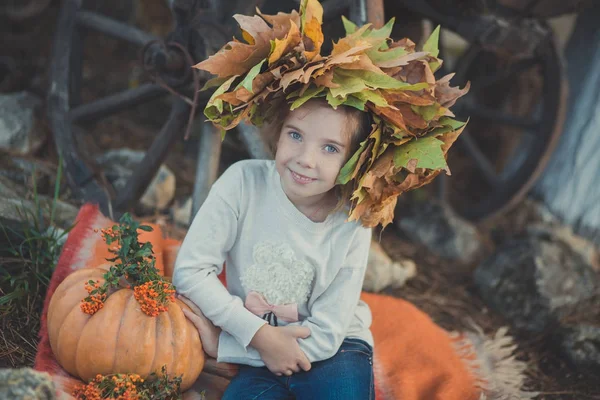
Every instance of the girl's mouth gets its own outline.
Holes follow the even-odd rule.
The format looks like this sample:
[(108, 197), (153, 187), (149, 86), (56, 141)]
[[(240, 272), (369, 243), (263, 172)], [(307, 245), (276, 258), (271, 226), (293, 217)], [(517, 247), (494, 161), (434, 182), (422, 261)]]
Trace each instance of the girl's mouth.
[(307, 184), (312, 182), (316, 180), (316, 179), (308, 177), (305, 176), (297, 173), (291, 170), (290, 171), (291, 175), (295, 182), (299, 183), (300, 184)]

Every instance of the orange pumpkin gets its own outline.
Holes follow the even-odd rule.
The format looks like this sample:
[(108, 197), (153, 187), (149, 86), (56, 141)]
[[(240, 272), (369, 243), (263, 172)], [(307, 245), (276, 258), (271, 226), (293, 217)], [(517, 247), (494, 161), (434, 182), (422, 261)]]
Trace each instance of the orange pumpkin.
[(104, 282), (103, 275), (111, 264), (104, 264), (96, 268), (87, 268), (78, 270), (69, 275), (58, 287), (50, 301), (47, 319), (50, 344), (58, 363), (69, 373), (80, 378), (86, 382), (97, 374), (128, 373), (136, 373), (144, 378), (152, 372), (159, 372), (164, 364), (170, 376), (182, 376), (181, 390), (186, 390), (193, 384), (203, 369), (205, 358), (198, 332), (194, 326), (183, 314), (182, 309), (188, 307), (179, 300), (169, 304), (168, 311), (162, 312), (156, 317), (151, 317), (142, 312), (132, 289), (119, 289), (107, 298), (102, 309), (90, 316), (80, 309), (81, 302), (88, 294), (84, 286), (90, 280)]

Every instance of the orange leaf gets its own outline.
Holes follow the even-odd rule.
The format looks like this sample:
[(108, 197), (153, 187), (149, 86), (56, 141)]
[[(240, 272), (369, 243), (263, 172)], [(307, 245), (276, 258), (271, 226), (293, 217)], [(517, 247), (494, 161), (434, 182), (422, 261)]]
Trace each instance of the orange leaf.
[(410, 53), (393, 60), (387, 61), (378, 62), (377, 65), (383, 68), (383, 67), (388, 68), (407, 65), (412, 61), (424, 58), (430, 54), (427, 52), (413, 52), (415, 53)]
[(328, 70), (330, 71), (325, 71), (314, 79), (316, 85), (319, 86), (324, 86), (330, 88), (338, 88), (341, 86), (340, 85), (333, 82), (334, 75), (332, 70)]
[(397, 91), (389, 90), (383, 92), (383, 96), (389, 104), (395, 104), (399, 102), (420, 106), (425, 106), (434, 104), (436, 100), (433, 96), (425, 92), (421, 94), (417, 94), (412, 91), (397, 90)]
[[(355, 47), (350, 48), (345, 51), (338, 53), (327, 58), (327, 60), (322, 70), (327, 70), (333, 66), (336, 65), (352, 63), (358, 61), (360, 57), (357, 53), (362, 52), (372, 46), (367, 42), (364, 41)], [(319, 71), (317, 71), (317, 75), (320, 75)]]
[(389, 107), (384, 107), (370, 106), (372, 111), (386, 119), (390, 123), (403, 130), (407, 130), (406, 124), (404, 120), (403, 115), (397, 111)]
[(324, 40), (324, 36), (321, 27), (321, 23), (315, 18), (313, 18), (305, 25), (304, 30), (305, 39), (309, 39), (304, 42), (306, 50), (305, 49), (305, 54), (308, 60), (312, 60), (313, 59), (320, 54), (320, 50)]
[(281, 80), (281, 86), (285, 92), (288, 86), (296, 81), (300, 80), (304, 74), (306, 72), (302, 69), (297, 69), (299, 70), (292, 71), (285, 74), (283, 76)]
[(347, 69), (357, 69), (371, 71), (376, 73), (385, 74), (380, 68), (373, 64), (372, 60), (368, 56), (364, 54), (359, 54), (357, 60), (353, 62), (343, 64), (342, 68)]
[(323, 20), (323, 10), (322, 6), (318, 0), (307, 0), (305, 5), (304, 14), (301, 19), (306, 23), (306, 21), (310, 21), (314, 19), (321, 25)]
[(243, 38), (248, 44), (253, 45), (255, 44), (255, 41), (253, 37), (246, 31), (242, 29), (242, 36)]
[(304, 83), (308, 83), (314, 71), (320, 68), (325, 64), (323, 63), (317, 63), (317, 64), (309, 66), (306, 70), (304, 76), (299, 80)]
[[(331, 52), (331, 56), (336, 56), (339, 54), (344, 53), (355, 48), (360, 47), (367, 45), (363, 49), (372, 47), (371, 43), (361, 37), (364, 32), (370, 27), (370, 24), (366, 24), (357, 30), (353, 33), (342, 38), (336, 43), (333, 44), (333, 47)], [(355, 52), (351, 53), (354, 54)]]
[(274, 32), (263, 19), (257, 16), (246, 16), (238, 14), (234, 16), (243, 31), (248, 36), (252, 37), (252, 44), (243, 43), (236, 40), (231, 41), (219, 51), (207, 59), (195, 65), (194, 68), (206, 70), (220, 77), (229, 77), (235, 75), (243, 75), (268, 55), (270, 51), (270, 40), (273, 38)]
[(286, 36), (281, 40), (279, 39), (275, 39), (274, 49), (269, 57), (268, 62), (270, 66), (275, 62), (280, 59), (281, 56), (287, 53), (291, 50), (301, 42), (301, 35), (298, 26), (292, 21), (290, 21), (290, 29)]

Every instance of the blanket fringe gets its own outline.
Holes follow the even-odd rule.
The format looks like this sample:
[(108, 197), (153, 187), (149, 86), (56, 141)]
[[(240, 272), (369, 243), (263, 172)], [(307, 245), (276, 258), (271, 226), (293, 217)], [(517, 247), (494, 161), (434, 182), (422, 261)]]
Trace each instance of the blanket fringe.
[(514, 351), (518, 348), (511, 336), (507, 335), (508, 327), (499, 328), (493, 337), (487, 337), (482, 330), (475, 322), (471, 321), (473, 331), (461, 332), (454, 332), (450, 334), (457, 352), (475, 379), (477, 387), (482, 391), (479, 400), (511, 400), (532, 399), (540, 394), (523, 389), (526, 380), (525, 371), (527, 367), (526, 363), (515, 358)]

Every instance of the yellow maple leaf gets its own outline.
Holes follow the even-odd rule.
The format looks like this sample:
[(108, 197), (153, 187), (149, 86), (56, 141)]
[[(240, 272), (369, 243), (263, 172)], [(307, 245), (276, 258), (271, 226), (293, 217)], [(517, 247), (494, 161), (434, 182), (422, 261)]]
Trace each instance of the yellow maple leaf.
[(321, 26), (321, 22), (316, 18), (312, 18), (308, 23), (306, 23), (303, 31), (304, 35), (307, 40), (305, 40), (305, 54), (308, 60), (312, 60), (318, 55), (320, 54), (320, 50), (324, 41), (324, 37)]
[(278, 60), (279, 60), (282, 55), (287, 53), (295, 47), (301, 42), (301, 36), (300, 31), (298, 27), (294, 22), (290, 20), (290, 28), (288, 32), (283, 39), (275, 39), (273, 49), (268, 59), (268, 64), (271, 65)]

